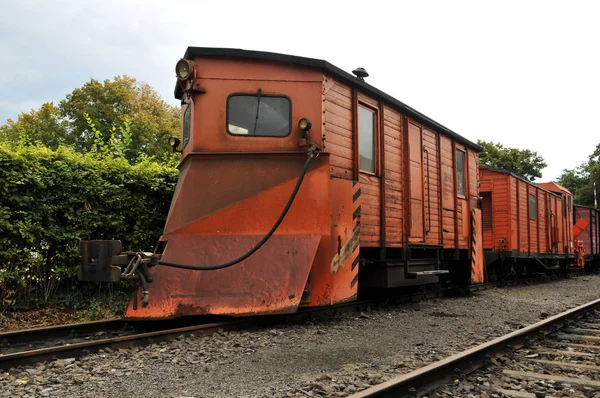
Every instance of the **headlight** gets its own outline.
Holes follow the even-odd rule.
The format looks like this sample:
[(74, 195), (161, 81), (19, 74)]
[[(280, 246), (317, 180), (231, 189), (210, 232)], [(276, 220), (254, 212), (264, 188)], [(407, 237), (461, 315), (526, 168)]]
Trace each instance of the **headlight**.
[(183, 59), (182, 59), (177, 62), (176, 67), (176, 75), (178, 79), (183, 80), (187, 80), (191, 76), (192, 70), (192, 65), (190, 61)]

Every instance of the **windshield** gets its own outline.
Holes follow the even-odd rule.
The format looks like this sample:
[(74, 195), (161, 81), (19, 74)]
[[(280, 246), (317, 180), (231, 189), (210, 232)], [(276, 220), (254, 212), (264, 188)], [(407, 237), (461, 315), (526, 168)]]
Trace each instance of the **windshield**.
[(259, 95), (233, 95), (229, 97), (227, 107), (227, 124), (229, 133), (235, 135), (249, 135), (260, 136), (283, 137), (287, 136), (291, 131), (290, 127), (291, 111), (290, 100), (285, 97), (269, 96)]

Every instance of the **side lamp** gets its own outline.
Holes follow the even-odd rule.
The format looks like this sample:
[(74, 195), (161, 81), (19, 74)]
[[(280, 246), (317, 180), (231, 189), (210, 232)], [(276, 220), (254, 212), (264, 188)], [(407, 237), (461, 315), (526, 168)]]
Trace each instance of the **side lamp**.
[(175, 153), (179, 152), (180, 154), (182, 151), (182, 149), (179, 149), (179, 145), (181, 144), (181, 140), (177, 137), (175, 136), (171, 136), (168, 140), (169, 146), (171, 146), (173, 152)]
[(312, 125), (311, 121), (307, 118), (301, 118), (298, 123), (298, 127), (300, 130), (302, 134), (300, 140), (299, 138), (298, 147), (304, 147), (307, 145), (307, 141), (308, 133), (311, 129)]

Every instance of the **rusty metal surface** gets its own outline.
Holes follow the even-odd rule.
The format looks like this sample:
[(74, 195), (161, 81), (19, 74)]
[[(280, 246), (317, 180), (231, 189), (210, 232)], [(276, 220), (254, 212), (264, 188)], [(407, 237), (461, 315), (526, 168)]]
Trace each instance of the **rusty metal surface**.
[(120, 268), (117, 266), (112, 266), (112, 257), (120, 254), (122, 250), (122, 245), (120, 241), (116, 240), (112, 241), (106, 240), (92, 240), (88, 241), (84, 240), (80, 242), (79, 250), (82, 260), (79, 271), (79, 279), (83, 281), (102, 282), (116, 282), (120, 280)]
[[(305, 159), (305, 155), (197, 155), (188, 157), (174, 196), (166, 225), (164, 234), (199, 233), (231, 234), (229, 233), (259, 234), (268, 230), (285, 204), (300, 173)], [(323, 170), (324, 155), (314, 160), (289, 214), (282, 224), (279, 231), (288, 228), (288, 230), (314, 228), (326, 220), (327, 215), (313, 212), (320, 203), (315, 202), (320, 199), (326, 200), (327, 191), (318, 188), (327, 182), (327, 170)], [(295, 226), (288, 222), (293, 217), (297, 222)], [(191, 227), (182, 232), (177, 230), (187, 226)], [(295, 216), (301, 212), (302, 218)], [(227, 218), (230, 213), (234, 219)]]
[(231, 330), (249, 324), (250, 320), (243, 319), (236, 321), (230, 321), (198, 325), (171, 329), (167, 329), (150, 332), (84, 342), (72, 344), (26, 351), (4, 355), (0, 355), (0, 369), (7, 369), (18, 366), (43, 361), (49, 361), (58, 358), (72, 357), (72, 356), (97, 352), (100, 348), (109, 346), (115, 348), (125, 348), (140, 344), (144, 342), (167, 340), (173, 339), (181, 335), (192, 333), (197, 335), (210, 334), (222, 330)]
[[(332, 187), (327, 153), (313, 161), (291, 208), (273, 237), (259, 250), (243, 262), (226, 269), (209, 271), (184, 270), (161, 266), (152, 268), (153, 282), (149, 284), (150, 305), (143, 309), (132, 300), (126, 312), (126, 317), (147, 319), (197, 314), (249, 315), (292, 312), (296, 311), (304, 294), (312, 298), (311, 305), (326, 305), (355, 298), (357, 266), (352, 267), (358, 248), (351, 250), (355, 256), (344, 260), (340, 270), (331, 271), (331, 262), (333, 255), (332, 233), (333, 213), (338, 214), (338, 208), (332, 209), (332, 204), (346, 206), (343, 222), (348, 231), (343, 234), (344, 243), (351, 237), (354, 226), (353, 184), (351, 180), (340, 180), (346, 185), (341, 202)], [(164, 234), (160, 239), (165, 244), (162, 260), (200, 266), (224, 263), (245, 253), (259, 241), (270, 228), (288, 200), (304, 162), (304, 155), (196, 155), (188, 157), (172, 204)], [(306, 285), (309, 273), (314, 283)]]
[[(158, 266), (154, 268), (152, 273), (155, 280), (149, 286), (151, 302), (148, 307), (134, 309), (132, 302), (125, 313), (125, 318), (160, 318), (187, 315), (216, 314), (225, 315), (253, 315), (265, 313), (279, 313), (294, 312), (297, 308), (312, 265), (321, 235), (275, 235), (255, 254), (233, 267), (212, 271), (197, 271)], [(216, 236), (173, 235), (163, 237), (169, 241), (162, 258), (167, 261), (201, 265), (219, 264), (241, 255), (258, 242), (263, 236)]]

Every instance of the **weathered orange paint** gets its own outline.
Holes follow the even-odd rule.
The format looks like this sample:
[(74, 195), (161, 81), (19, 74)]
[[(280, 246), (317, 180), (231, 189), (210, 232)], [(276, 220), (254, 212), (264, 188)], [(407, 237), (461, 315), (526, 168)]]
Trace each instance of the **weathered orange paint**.
[(600, 214), (599, 210), (588, 206), (575, 205), (574, 207), (576, 224), (579, 224), (579, 220), (583, 220), (588, 224), (578, 236), (574, 233), (574, 239), (577, 239), (583, 242), (585, 253), (589, 258), (597, 259), (600, 255), (600, 227), (599, 223), (600, 219)]
[[(245, 315), (295, 311), (300, 306), (323, 306), (354, 299), (357, 295), (360, 249), (368, 247), (403, 247), (408, 241), (411, 212), (420, 214), (421, 243), (469, 250), (469, 200), (477, 196), (476, 151), (456, 143), (468, 142), (411, 110), (385, 98), (381, 92), (370, 90), (325, 69), (267, 59), (217, 55), (200, 52), (190, 60), (195, 64), (193, 79), (178, 83), (178, 98), (182, 98), (182, 111), (191, 106), (190, 140), (182, 150), (181, 173), (158, 249), (163, 260), (201, 266), (227, 262), (246, 252), (270, 229), (289, 198), (304, 163), (306, 147), (297, 146), (302, 133), (297, 126), (299, 119), (307, 117), (313, 122), (306, 139), (320, 147), (323, 152), (312, 163), (293, 205), (272, 239), (245, 261), (226, 269), (214, 271), (194, 271), (158, 266), (150, 270), (155, 280), (149, 284), (150, 304), (147, 308), (129, 306), (126, 316), (132, 318), (155, 318), (195, 314)], [(227, 98), (233, 94), (257, 94), (287, 96), (291, 103), (291, 133), (285, 137), (236, 136), (227, 132)], [(377, 170), (374, 174), (359, 172), (357, 109), (359, 103), (371, 107), (375, 114), (375, 143)], [(414, 154), (420, 177), (418, 187), (421, 203), (418, 209), (405, 199), (411, 175), (405, 168), (408, 133), (405, 122), (419, 129), (419, 147)], [(456, 166), (444, 151), (448, 145), (459, 145), (465, 152), (466, 195), (462, 202), (457, 202), (454, 184)], [(444, 203), (443, 195), (451, 198)]]
[(548, 182), (546, 183), (537, 183), (536, 185), (556, 194), (561, 197), (560, 203), (556, 204), (557, 208), (556, 211), (559, 216), (558, 220), (560, 221), (556, 227), (556, 231), (558, 244), (558, 251), (564, 253), (573, 253), (573, 239), (572, 235), (574, 218), (573, 195), (570, 191), (554, 182)]
[(472, 236), (470, 253), (471, 261), (471, 283), (482, 283), (486, 282), (485, 265), (483, 245), (483, 239), (481, 219), (481, 209), (475, 208), (471, 210), (471, 232)]
[[(504, 250), (526, 255), (545, 253), (570, 253), (568, 237), (572, 234), (565, 235), (564, 230), (567, 226), (571, 228), (572, 222), (563, 211), (564, 206), (563, 197), (542, 187), (538, 184), (529, 183), (508, 172), (486, 168), (480, 168), (480, 193), (491, 193), (491, 201), (492, 229), (484, 232), (484, 248), (490, 250), (498, 250), (501, 245)], [(533, 220), (530, 213), (530, 199), (532, 195), (537, 206), (537, 211)]]

